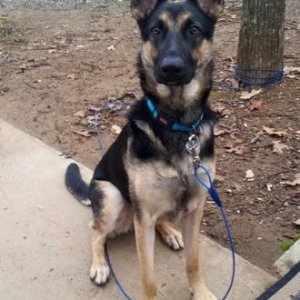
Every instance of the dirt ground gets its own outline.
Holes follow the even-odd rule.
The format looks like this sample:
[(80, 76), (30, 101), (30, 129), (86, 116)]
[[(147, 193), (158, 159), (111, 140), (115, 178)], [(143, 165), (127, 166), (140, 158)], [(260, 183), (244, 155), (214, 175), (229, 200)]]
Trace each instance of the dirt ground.
[[(31, 10), (24, 8), (2, 8), (0, 15), (5, 17), (0, 20), (0, 117), (91, 168), (95, 166), (100, 157), (99, 148), (93, 127), (95, 109), (101, 108), (101, 131), (106, 148), (115, 137), (119, 126), (123, 126), (128, 106), (141, 95), (134, 65), (139, 47), (139, 35), (135, 24), (129, 13), (129, 1), (124, 1), (95, 9), (61, 10)], [(300, 152), (299, 148), (300, 132), (300, 92), (299, 76), (300, 58), (300, 12), (299, 0), (287, 0), (285, 66), (298, 67), (298, 71), (290, 72), (281, 85), (262, 92), (248, 100), (240, 99), (241, 93), (230, 90), (213, 90), (211, 100), (220, 117), (216, 132), (217, 172), (217, 186), (228, 212), (238, 253), (260, 267), (270, 272), (274, 272), (272, 265), (282, 252), (280, 247), (284, 242), (292, 240), (299, 230), (293, 223), (300, 216), (300, 194), (299, 185), (290, 185), (299, 175)], [(240, 22), (240, 1), (228, 1), (225, 12), (217, 28), (215, 40), (216, 82), (226, 85), (230, 83), (232, 67), (235, 59)], [(218, 210), (212, 203), (208, 201), (201, 231), (222, 244), (227, 244), (224, 229)], [(255, 173), (253, 178), (245, 178), (247, 169)]]

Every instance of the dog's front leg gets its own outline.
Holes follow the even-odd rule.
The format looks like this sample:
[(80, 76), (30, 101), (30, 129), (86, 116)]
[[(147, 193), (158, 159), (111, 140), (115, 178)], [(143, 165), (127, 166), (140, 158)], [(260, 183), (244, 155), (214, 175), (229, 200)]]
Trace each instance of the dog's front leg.
[(201, 221), (203, 213), (203, 209), (205, 201), (204, 196), (198, 207), (193, 211), (187, 214), (183, 219), (183, 236), (185, 245), (186, 263), (186, 271), (189, 283), (192, 290), (194, 300), (216, 300), (217, 298), (209, 291), (205, 285), (201, 272), (200, 261), (200, 252), (199, 233)]
[(143, 216), (134, 218), (134, 222), (136, 242), (139, 261), (139, 266), (142, 286), (141, 297), (142, 300), (155, 300), (156, 298), (157, 291), (154, 273), (154, 253), (155, 231), (155, 221), (151, 220), (150, 216), (143, 215)]

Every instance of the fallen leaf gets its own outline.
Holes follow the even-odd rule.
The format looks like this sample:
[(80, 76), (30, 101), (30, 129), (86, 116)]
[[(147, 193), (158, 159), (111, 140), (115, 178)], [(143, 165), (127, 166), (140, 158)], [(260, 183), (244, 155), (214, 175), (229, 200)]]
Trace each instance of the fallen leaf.
[(263, 126), (263, 130), (268, 134), (272, 136), (276, 136), (281, 137), (287, 134), (287, 132), (285, 131), (276, 131), (272, 128), (266, 127), (268, 126)]
[(48, 52), (50, 54), (57, 52), (57, 50), (55, 49), (49, 49)]
[(107, 47), (107, 50), (112, 51), (112, 50), (116, 50), (115, 46), (114, 45), (110, 45), (112, 46)]
[(84, 49), (86, 47), (83, 45), (76, 45), (75, 49), (76, 47), (76, 50)]
[(284, 144), (279, 141), (272, 141), (273, 145), (273, 152), (279, 154), (283, 154), (283, 150), (288, 149), (290, 148), (285, 144)]
[(66, 77), (69, 79), (76, 80), (77, 78), (78, 77), (74, 74), (70, 74)]
[(224, 109), (225, 111), (225, 105), (221, 104), (222, 103), (218, 103), (214, 105), (214, 111), (222, 115), (223, 115)]
[(239, 99), (248, 100), (262, 92), (262, 89), (258, 89), (260, 90), (253, 90), (250, 92), (242, 92), (240, 97), (241, 98)]
[(243, 155), (244, 153), (244, 147), (242, 146), (231, 146), (230, 148), (225, 151), (228, 153), (234, 153), (238, 155)]
[(102, 108), (91, 105), (90, 107), (89, 105), (89, 110), (99, 112), (101, 109)]
[(220, 136), (231, 133), (231, 131), (226, 129), (220, 129), (216, 128), (214, 131), (214, 136)]
[[(261, 213), (259, 211), (254, 209), (248, 208), (247, 210), (250, 214), (254, 215), (258, 215)], [(260, 240), (263, 238), (259, 237), (256, 239)]]
[(256, 110), (260, 110), (262, 105), (262, 100), (259, 100), (251, 102), (251, 103), (249, 107), (250, 111)]
[(298, 178), (293, 181), (281, 181), (280, 184), (285, 185), (293, 186), (300, 185), (300, 178)]
[(258, 141), (260, 137), (263, 133), (264, 132), (260, 131), (256, 133), (252, 139), (251, 138), (250, 144), (254, 144)]
[(284, 71), (285, 73), (289, 73), (293, 72), (297, 73), (300, 72), (300, 67), (288, 67), (290, 66), (286, 67), (285, 66)]
[(74, 116), (81, 117), (85, 117), (85, 112), (83, 111), (79, 111), (75, 113)]
[(300, 219), (299, 219), (294, 222), (292, 223), (295, 225), (300, 226)]
[(91, 135), (89, 131), (87, 130), (82, 130), (72, 129), (72, 132), (81, 136), (88, 137), (92, 136)]
[(114, 126), (113, 124), (111, 130), (116, 134), (120, 134), (122, 130), (120, 126), (119, 128), (119, 126), (114, 124)]
[(224, 177), (223, 177), (220, 175), (216, 175), (214, 179), (216, 180), (214, 181), (220, 182), (224, 182)]

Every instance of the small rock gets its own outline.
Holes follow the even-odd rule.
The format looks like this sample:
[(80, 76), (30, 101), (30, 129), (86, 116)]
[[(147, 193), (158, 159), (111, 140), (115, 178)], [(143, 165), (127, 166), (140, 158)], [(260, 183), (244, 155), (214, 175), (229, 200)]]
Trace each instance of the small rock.
[(253, 181), (256, 179), (254, 178), (255, 176), (252, 170), (250, 169), (246, 171), (245, 178), (247, 181)]
[(267, 191), (270, 192), (272, 191), (273, 185), (271, 183), (267, 183)]
[(117, 126), (119, 125), (114, 124), (111, 129), (112, 131), (113, 132), (118, 135), (119, 134), (120, 134), (122, 130), (121, 127)]
[(112, 50), (116, 50), (115, 46), (114, 45), (110, 45), (112, 46), (107, 47), (107, 50), (112, 51)]

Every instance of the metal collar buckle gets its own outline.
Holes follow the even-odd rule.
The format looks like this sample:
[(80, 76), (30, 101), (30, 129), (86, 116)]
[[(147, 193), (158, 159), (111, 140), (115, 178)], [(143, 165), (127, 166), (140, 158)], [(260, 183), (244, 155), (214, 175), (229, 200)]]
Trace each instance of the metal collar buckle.
[(199, 154), (197, 150), (199, 148), (199, 144), (200, 144), (198, 136), (195, 134), (190, 134), (190, 135), (186, 144), (185, 143), (185, 148), (187, 152), (191, 155), (193, 162), (194, 166), (196, 167), (198, 166), (200, 162), (200, 158)]

